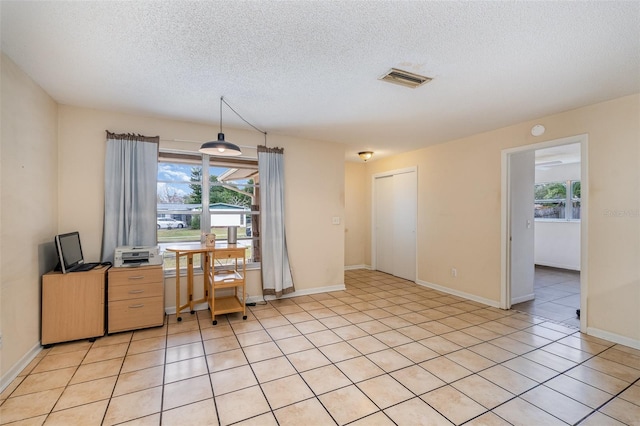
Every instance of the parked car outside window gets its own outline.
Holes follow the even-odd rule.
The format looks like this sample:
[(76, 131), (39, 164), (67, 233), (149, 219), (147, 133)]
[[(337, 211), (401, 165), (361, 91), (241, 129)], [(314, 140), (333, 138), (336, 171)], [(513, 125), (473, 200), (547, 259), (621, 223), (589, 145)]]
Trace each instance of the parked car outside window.
[(184, 222), (170, 218), (158, 218), (157, 221), (157, 228), (160, 229), (164, 229), (183, 228), (186, 226)]

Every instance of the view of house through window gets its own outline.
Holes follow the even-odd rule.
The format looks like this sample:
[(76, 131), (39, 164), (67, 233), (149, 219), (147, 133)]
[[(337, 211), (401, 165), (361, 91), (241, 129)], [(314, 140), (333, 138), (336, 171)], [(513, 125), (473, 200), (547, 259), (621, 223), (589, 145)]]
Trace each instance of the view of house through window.
[[(202, 242), (204, 234), (215, 233), (217, 242), (226, 242), (229, 232), (237, 234), (237, 244), (248, 247), (247, 254), (248, 263), (259, 263), (259, 235), (256, 227), (259, 223), (258, 169), (256, 160), (221, 159), (199, 154), (182, 154), (161, 152), (159, 157), (157, 183), (157, 236), (158, 244), (162, 249), (172, 245)], [(171, 258), (169, 253), (165, 252), (165, 269), (175, 268), (175, 258)]]
[(580, 220), (581, 198), (581, 186), (580, 181), (569, 181), (563, 182), (558, 182), (540, 183), (535, 185), (534, 194), (535, 201), (534, 216), (537, 219), (574, 220)]

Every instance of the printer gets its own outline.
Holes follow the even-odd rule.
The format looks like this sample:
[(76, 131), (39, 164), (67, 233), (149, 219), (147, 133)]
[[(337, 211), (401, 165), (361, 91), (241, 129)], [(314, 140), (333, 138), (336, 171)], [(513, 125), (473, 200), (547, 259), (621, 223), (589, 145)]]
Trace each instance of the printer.
[(120, 246), (115, 249), (114, 262), (114, 267), (131, 267), (157, 265), (161, 265), (163, 261), (162, 257), (159, 253), (159, 246)]

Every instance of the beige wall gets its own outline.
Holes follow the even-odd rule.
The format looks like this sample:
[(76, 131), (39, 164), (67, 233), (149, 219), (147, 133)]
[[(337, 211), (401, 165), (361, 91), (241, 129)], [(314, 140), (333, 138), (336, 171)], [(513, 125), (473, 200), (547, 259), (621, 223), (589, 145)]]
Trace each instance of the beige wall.
[[(337, 144), (270, 135), (268, 139), (269, 146), (279, 146), (285, 149), (285, 177), (286, 229), (293, 276), (297, 292), (309, 292), (325, 287), (344, 284), (344, 226), (332, 225), (332, 216), (344, 217), (344, 146)], [(160, 135), (161, 148), (196, 151), (202, 142), (214, 138), (218, 131), (217, 127), (180, 121), (65, 106), (60, 106), (59, 142), (60, 146), (60, 231), (80, 230), (87, 259), (98, 259), (100, 255), (102, 226), (105, 137), (105, 129), (117, 133), (138, 133), (150, 136)], [(263, 135), (253, 131), (225, 129), (226, 139), (244, 146), (256, 146), (264, 143)], [(248, 294), (253, 297), (261, 294), (260, 271), (250, 271), (249, 276)], [(165, 306), (175, 307), (175, 281), (171, 278), (165, 280)], [(201, 286), (196, 285), (196, 299), (202, 294)], [(242, 149), (255, 156), (255, 149)], [(87, 195), (79, 195), (78, 190), (89, 191)]]
[[(367, 163), (367, 212), (370, 212), (371, 174), (418, 165), (418, 280), (446, 287), (455, 292), (462, 292), (496, 302), (500, 301), (501, 261), (501, 150), (588, 133), (588, 159), (583, 159), (589, 177), (588, 202), (588, 277), (588, 327), (592, 332), (640, 345), (640, 198), (640, 95), (633, 95), (430, 147)], [(530, 136), (530, 128), (537, 123), (544, 124), (547, 130), (543, 137)], [(370, 234), (367, 238), (366, 263), (371, 263)], [(370, 215), (365, 215), (361, 223), (365, 230), (370, 228)], [(451, 277), (450, 268), (456, 266), (458, 274), (456, 278)]]
[(40, 289), (41, 275), (55, 265), (55, 251), (53, 239), (57, 229), (57, 206), (58, 202), (57, 183), (57, 104), (6, 56), (1, 56), (1, 104), (0, 189), (0, 275), (1, 279), (0, 300), (0, 331), (2, 335), (2, 347), (0, 351), (0, 377), (4, 379), (19, 372), (15, 369), (39, 348), (40, 332)]
[[(218, 129), (214, 126), (172, 120), (58, 105), (7, 58), (2, 56), (2, 106), (1, 197), (2, 204), (0, 228), (2, 239), (0, 270), (2, 282), (0, 323), (3, 341), (0, 357), (1, 388), (39, 349), (40, 325), (40, 276), (55, 265), (54, 234), (76, 230), (81, 232), (85, 258), (98, 261), (101, 249), (105, 140), (105, 129), (117, 133), (136, 133), (161, 136), (161, 147), (175, 150), (196, 151), (202, 142), (216, 136)], [(285, 147), (286, 224), (292, 269), (297, 292), (309, 293), (344, 284), (344, 145), (269, 135), (268, 145)], [(265, 143), (262, 135), (252, 131), (225, 129), (227, 139), (250, 147), (242, 150), (255, 157), (255, 146)], [(248, 290), (251, 297), (261, 294), (260, 271), (250, 271)], [(175, 286), (172, 277), (165, 280), (166, 307), (175, 306)], [(341, 217), (340, 225), (332, 225), (332, 217)]]
[[(287, 227), (294, 279), (300, 293), (343, 284), (343, 265), (370, 264), (370, 186), (371, 174), (417, 165), (419, 178), (418, 223), (418, 279), (494, 301), (500, 298), (500, 154), (503, 149), (584, 133), (589, 134), (588, 324), (591, 329), (640, 342), (640, 106), (639, 94), (520, 124), (377, 161), (345, 166), (348, 179), (346, 186), (343, 145), (269, 135), (269, 145), (285, 147)], [(39, 345), (40, 275), (50, 269), (54, 256), (52, 240), (54, 234), (79, 229), (87, 259), (99, 259), (102, 223), (105, 130), (162, 136), (164, 146), (195, 151), (199, 144), (172, 140), (206, 141), (216, 135), (217, 127), (192, 123), (58, 105), (3, 54), (1, 66), (1, 80), (0, 223), (1, 330), (0, 373), (4, 381)], [(227, 139), (254, 146), (263, 142), (261, 136), (253, 132), (228, 129)], [(529, 128), (538, 121), (546, 126), (547, 132), (541, 139), (529, 136)], [(251, 273), (249, 294), (259, 293), (259, 273)], [(167, 280), (167, 306), (173, 305), (173, 281)], [(447, 273), (452, 265), (459, 269), (456, 280)], [(334, 216), (343, 218), (340, 225), (331, 225)], [(345, 212), (345, 197), (350, 210)], [(345, 250), (345, 229), (348, 236)]]

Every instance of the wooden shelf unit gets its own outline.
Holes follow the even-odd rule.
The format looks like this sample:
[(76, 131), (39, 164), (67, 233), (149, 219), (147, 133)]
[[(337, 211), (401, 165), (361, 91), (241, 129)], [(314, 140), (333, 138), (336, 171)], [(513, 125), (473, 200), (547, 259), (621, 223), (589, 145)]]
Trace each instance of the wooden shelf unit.
[(41, 332), (41, 345), (46, 346), (56, 343), (88, 338), (92, 340), (105, 334), (105, 285), (108, 266), (100, 266), (92, 270), (83, 272), (72, 272), (64, 274), (58, 271), (51, 271), (42, 276)]
[[(218, 249), (213, 251), (213, 258), (210, 265), (209, 294), (209, 307), (211, 312), (213, 325), (218, 324), (214, 316), (231, 313), (242, 312), (243, 316), (243, 320), (247, 320), (246, 309), (246, 248), (241, 246), (235, 247), (230, 245), (224, 249)], [(233, 295), (216, 297), (216, 290), (223, 290), (225, 289), (233, 289)]]
[(110, 268), (108, 278), (108, 333), (132, 330), (163, 325), (165, 320), (163, 273), (162, 265), (149, 266)]

